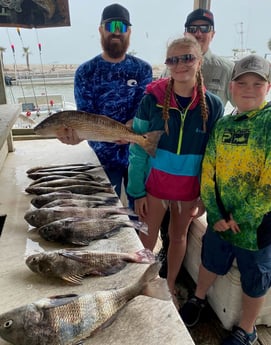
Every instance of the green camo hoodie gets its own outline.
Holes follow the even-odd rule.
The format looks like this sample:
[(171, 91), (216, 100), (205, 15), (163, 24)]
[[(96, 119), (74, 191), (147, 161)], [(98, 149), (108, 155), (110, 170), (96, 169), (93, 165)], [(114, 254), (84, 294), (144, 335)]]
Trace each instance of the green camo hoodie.
[[(203, 162), (201, 192), (201, 196), (206, 207), (207, 213), (208, 223), (212, 229), (214, 224), (221, 219), (225, 218), (221, 208), (216, 197), (215, 188), (215, 181), (220, 198), (226, 213), (232, 214), (234, 219), (238, 224), (241, 231), (235, 235), (231, 230), (219, 233), (224, 239), (239, 247), (251, 250), (258, 250), (257, 237), (257, 229), (261, 223), (265, 214), (271, 211), (271, 104), (267, 104), (263, 109), (248, 113), (244, 113), (236, 115), (227, 115), (218, 120), (213, 131), (208, 143)], [(269, 236), (269, 245), (271, 242), (271, 227)]]

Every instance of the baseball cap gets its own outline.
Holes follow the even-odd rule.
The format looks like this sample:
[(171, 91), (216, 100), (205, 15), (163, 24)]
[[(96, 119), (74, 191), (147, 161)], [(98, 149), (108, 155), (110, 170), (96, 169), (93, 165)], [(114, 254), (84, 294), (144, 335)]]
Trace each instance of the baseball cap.
[(243, 58), (236, 62), (233, 71), (231, 80), (235, 80), (242, 75), (246, 73), (254, 73), (260, 76), (265, 79), (265, 80), (270, 82), (271, 80), (270, 62), (265, 59), (262, 57), (255, 54), (251, 54)]
[(205, 20), (209, 22), (213, 27), (214, 25), (214, 17), (212, 12), (208, 10), (200, 8), (199, 8), (195, 10), (188, 15), (185, 23), (185, 27), (189, 26), (193, 21), (200, 20)]
[(101, 20), (101, 24), (115, 20), (117, 20), (121, 21), (130, 26), (132, 25), (130, 22), (130, 16), (128, 10), (124, 7), (116, 3), (108, 6), (103, 9)]

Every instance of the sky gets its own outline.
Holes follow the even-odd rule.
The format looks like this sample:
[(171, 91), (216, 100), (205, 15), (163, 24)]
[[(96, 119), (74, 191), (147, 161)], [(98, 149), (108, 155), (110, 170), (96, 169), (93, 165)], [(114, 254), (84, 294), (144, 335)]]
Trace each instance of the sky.
[[(29, 47), (30, 53), (30, 64), (79, 64), (90, 59), (101, 52), (100, 38), (98, 30), (102, 11), (104, 7), (115, 2), (107, 0), (69, 0), (71, 26), (67, 27), (32, 29), (20, 29), (23, 45), (15, 28), (0, 28), (0, 47), (6, 48), (4, 55), (4, 64), (25, 64), (22, 46)], [(137, 56), (147, 61), (153, 65), (158, 64), (163, 64), (168, 42), (183, 34), (185, 21), (188, 14), (193, 10), (194, 0), (120, 0), (117, 2), (129, 9), (132, 26), (132, 31), (129, 50), (135, 52)], [(214, 14), (216, 34), (211, 44), (211, 50), (216, 54), (229, 57), (233, 54), (232, 49), (239, 48), (247, 48), (255, 50), (257, 54), (271, 58), (271, 52), (268, 48), (268, 42), (271, 38), (270, 22), (271, 0), (211, 0), (211, 10)], [(15, 45), (15, 57), (12, 53), (11, 44)], [(38, 49), (38, 43), (41, 43), (41, 54)]]

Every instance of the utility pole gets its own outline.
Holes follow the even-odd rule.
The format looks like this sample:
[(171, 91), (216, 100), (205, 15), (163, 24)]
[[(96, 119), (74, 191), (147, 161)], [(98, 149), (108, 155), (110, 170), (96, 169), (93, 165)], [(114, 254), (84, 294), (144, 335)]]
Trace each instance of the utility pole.
[(0, 104), (6, 104), (7, 102), (6, 94), (5, 83), (3, 69), (3, 63), (1, 58), (0, 61)]
[(194, 0), (194, 10), (200, 8), (210, 10), (211, 6), (211, 0)]

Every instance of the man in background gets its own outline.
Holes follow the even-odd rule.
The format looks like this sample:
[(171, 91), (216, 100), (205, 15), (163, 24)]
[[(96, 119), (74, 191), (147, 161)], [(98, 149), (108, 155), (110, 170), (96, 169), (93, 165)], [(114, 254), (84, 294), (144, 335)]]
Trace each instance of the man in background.
[[(152, 67), (146, 62), (134, 56), (127, 54), (130, 41), (131, 29), (130, 14), (126, 8), (118, 4), (113, 4), (104, 8), (101, 18), (99, 30), (103, 52), (90, 60), (80, 65), (76, 71), (74, 83), (74, 92), (77, 109), (92, 113), (105, 115), (113, 119), (125, 124), (133, 119), (144, 92), (146, 85), (152, 81)], [(89, 141), (89, 144), (95, 152), (117, 194), (120, 198), (122, 182), (126, 188), (127, 183), (128, 155), (128, 143), (115, 143), (95, 142)], [(70, 129), (66, 129), (63, 133), (59, 133), (58, 138), (63, 142), (69, 144), (76, 144), (79, 142), (76, 134)]]
[[(199, 8), (191, 12), (187, 17), (185, 24), (185, 33), (193, 35), (200, 44), (203, 55), (202, 73), (204, 80), (204, 84), (208, 90), (220, 97), (225, 107), (227, 102), (231, 102), (229, 87), (234, 63), (227, 59), (216, 55), (212, 53), (209, 47), (215, 35), (214, 22), (214, 16), (212, 12), (208, 10)], [(167, 260), (166, 260), (168, 245), (168, 234), (169, 212), (168, 210), (161, 225), (160, 231), (162, 243), (162, 247), (159, 253), (160, 260), (162, 260), (162, 267), (159, 274), (163, 277), (166, 277), (167, 273)], [(170, 72), (166, 69), (165, 70), (160, 77), (168, 77)]]

